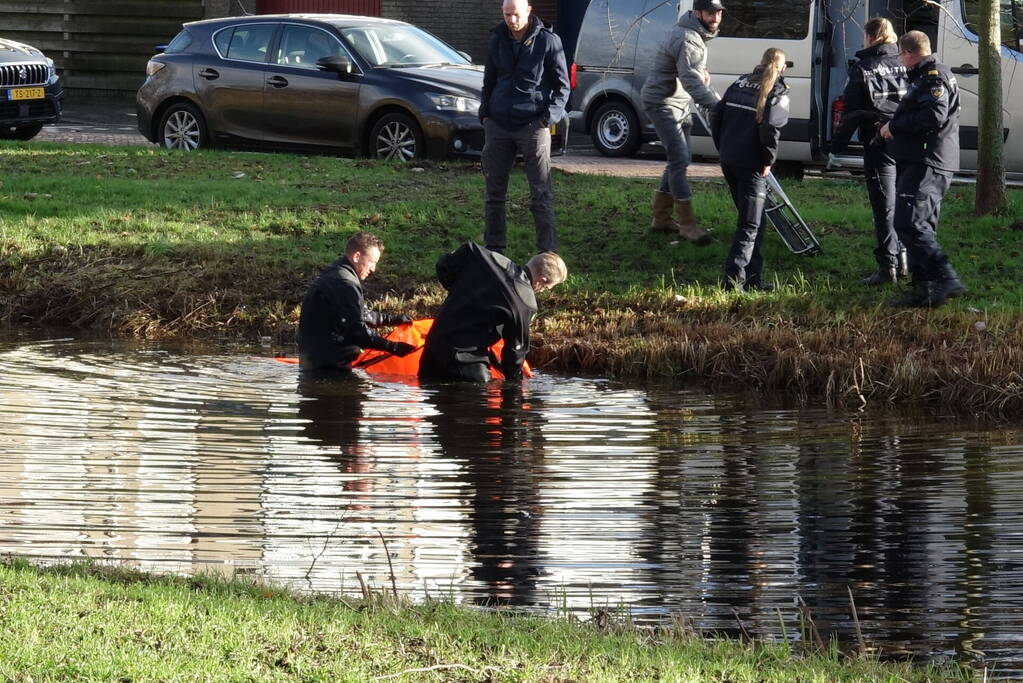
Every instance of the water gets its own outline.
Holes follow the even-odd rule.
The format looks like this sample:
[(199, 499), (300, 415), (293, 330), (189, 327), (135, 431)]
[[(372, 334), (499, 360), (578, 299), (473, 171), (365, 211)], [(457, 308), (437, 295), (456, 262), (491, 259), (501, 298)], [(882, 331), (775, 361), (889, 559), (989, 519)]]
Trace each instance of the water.
[(702, 629), (736, 634), (739, 622), (756, 636), (795, 637), (799, 629), (798, 599), (806, 602), (822, 635), (855, 640), (849, 593), (853, 593), (864, 638), (888, 652), (978, 660), (1002, 674), (1023, 674), (1023, 446), (1016, 427), (980, 427), (941, 416), (763, 406), (745, 397), (660, 386), (643, 387), (592, 379), (539, 375), (521, 385), (422, 387), (360, 376), (347, 381), (301, 381), (295, 368), (248, 351), (183, 352), (143, 345), (63, 341), (0, 343), (0, 551), (43, 563), (87, 558), (165, 572), (261, 576), (302, 590), (359, 594), (359, 579), (378, 589), (396, 589), (415, 598), (440, 597), (475, 604), (588, 613), (597, 608), (623, 609), (642, 622), (682, 615)]

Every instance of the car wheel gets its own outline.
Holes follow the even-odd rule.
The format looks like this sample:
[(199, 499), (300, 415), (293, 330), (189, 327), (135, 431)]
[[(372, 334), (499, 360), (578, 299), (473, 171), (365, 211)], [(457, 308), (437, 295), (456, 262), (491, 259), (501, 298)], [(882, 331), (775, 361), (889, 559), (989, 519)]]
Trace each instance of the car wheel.
[(620, 101), (614, 101), (603, 104), (595, 113), (592, 126), (592, 137), (594, 145), (601, 154), (612, 157), (630, 156), (635, 153), (641, 144), (639, 121), (636, 114), (628, 104)]
[(177, 103), (168, 108), (161, 119), (158, 136), (158, 141), (160, 145), (168, 149), (178, 149), (186, 151), (190, 151), (208, 146), (208, 135), (205, 121), (202, 115), (193, 105), (185, 103)]
[(0, 127), (0, 139), (13, 140), (29, 140), (33, 138), (41, 131), (43, 124), (38, 123), (19, 126), (4, 126)]
[(416, 122), (406, 114), (398, 113), (391, 113), (380, 118), (373, 127), (370, 134), (367, 147), (370, 158), (405, 162), (422, 157), (424, 152), (422, 135)]

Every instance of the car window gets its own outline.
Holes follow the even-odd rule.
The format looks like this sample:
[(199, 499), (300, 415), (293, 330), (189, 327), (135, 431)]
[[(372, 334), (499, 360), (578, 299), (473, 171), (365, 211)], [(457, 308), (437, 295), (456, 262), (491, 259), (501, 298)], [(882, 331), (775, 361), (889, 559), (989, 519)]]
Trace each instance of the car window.
[(226, 56), (231, 39), (234, 31), (234, 26), (217, 32), (214, 36), (214, 44), (219, 55), (222, 57)]
[(294, 25), (285, 25), (279, 46), (274, 60), (276, 64), (315, 69), (317, 60), (330, 56), (338, 56), (346, 54), (339, 41), (328, 33), (318, 28)]
[(469, 64), (467, 60), (434, 36), (416, 27), (405, 25), (383, 25), (379, 26), (355, 27), (342, 29), (342, 34), (356, 52), (372, 66), (410, 66), (441, 63), (456, 64)]
[(729, 0), (726, 4), (727, 9), (720, 24), (719, 37), (802, 40), (808, 35), (810, 14), (810, 0), (793, 0), (785, 2), (766, 2), (762, 0)]
[(259, 24), (257, 25), (245, 25), (235, 27), (225, 56), (229, 59), (233, 59), (258, 62), (265, 62), (269, 44), (275, 29), (275, 25), (269, 24)]
[(164, 50), (165, 54), (173, 54), (182, 52), (191, 44), (193, 39), (191, 34), (187, 29), (180, 31), (171, 42), (167, 46)]

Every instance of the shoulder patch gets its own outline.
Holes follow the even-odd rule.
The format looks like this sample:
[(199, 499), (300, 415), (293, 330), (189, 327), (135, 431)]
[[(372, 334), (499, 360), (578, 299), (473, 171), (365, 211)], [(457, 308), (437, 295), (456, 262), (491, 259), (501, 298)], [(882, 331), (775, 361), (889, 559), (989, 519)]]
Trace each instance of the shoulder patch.
[(941, 86), (937, 86), (930, 90), (931, 95), (936, 99), (940, 99), (944, 94), (944, 90)]

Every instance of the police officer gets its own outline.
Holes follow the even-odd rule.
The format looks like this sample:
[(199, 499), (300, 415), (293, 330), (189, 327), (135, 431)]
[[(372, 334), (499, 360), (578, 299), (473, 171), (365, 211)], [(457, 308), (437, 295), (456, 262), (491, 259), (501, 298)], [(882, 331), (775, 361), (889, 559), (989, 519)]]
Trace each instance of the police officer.
[(874, 250), (878, 270), (862, 280), (865, 285), (872, 286), (895, 283), (899, 274), (908, 275), (903, 264), (905, 255), (894, 228), (896, 181), (896, 162), (889, 154), (885, 140), (877, 135), (879, 127), (890, 120), (908, 86), (907, 70), (900, 60), (895, 32), (890, 22), (883, 17), (873, 17), (865, 24), (865, 48), (856, 53), (857, 62), (850, 66), (848, 80), (843, 95), (844, 106), (842, 119), (832, 147), (832, 153), (841, 153), (855, 131), (864, 147), (863, 161), (868, 194), (872, 209), (876, 246)]
[(953, 173), (959, 169), (959, 132), (960, 98), (956, 79), (947, 67), (939, 63), (931, 53), (929, 37), (921, 31), (909, 31), (899, 39), (900, 57), (907, 69), (910, 85), (890, 121), (881, 127), (880, 134), (888, 143), (890, 153), (897, 163), (897, 194), (894, 223), (899, 238), (907, 249), (913, 285), (911, 290), (893, 302), (899, 306), (938, 307), (950, 297), (958, 296), (966, 291), (937, 240), (936, 231), (942, 200), (950, 185)]
[(504, 342), (499, 366), (506, 379), (519, 379), (529, 347), (529, 325), (537, 310), (536, 294), (560, 284), (567, 276), (567, 269), (562, 259), (551, 251), (535, 255), (523, 266), (518, 266), (503, 255), (468, 241), (453, 252), (443, 255), (436, 264), (437, 277), (448, 293), (428, 334), (420, 363), (419, 376), (426, 380), (485, 381), (490, 379), (490, 347), (502, 338)]
[(768, 48), (753, 72), (740, 77), (730, 86), (712, 112), (711, 123), (712, 135), (719, 152), (721, 166), (738, 212), (737, 228), (724, 267), (726, 289), (770, 291), (774, 287), (762, 279), (763, 264), (760, 250), (764, 233), (762, 224), (767, 178), (776, 159), (780, 130), (788, 122), (789, 108), (788, 89), (782, 76), (786, 66), (786, 56), (779, 48)]
[(369, 330), (367, 326), (394, 325), (411, 322), (411, 318), (404, 315), (385, 315), (369, 310), (364, 303), (362, 281), (375, 271), (384, 247), (380, 239), (372, 234), (359, 231), (347, 241), (344, 255), (322, 271), (305, 295), (301, 310), (297, 338), (298, 351), (302, 370), (350, 370), (352, 363), (364, 348), (387, 351), (399, 356), (410, 354), (415, 348), (409, 344), (387, 340)]

